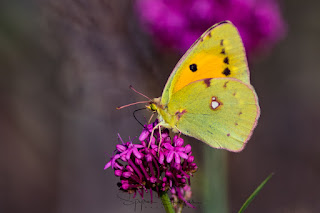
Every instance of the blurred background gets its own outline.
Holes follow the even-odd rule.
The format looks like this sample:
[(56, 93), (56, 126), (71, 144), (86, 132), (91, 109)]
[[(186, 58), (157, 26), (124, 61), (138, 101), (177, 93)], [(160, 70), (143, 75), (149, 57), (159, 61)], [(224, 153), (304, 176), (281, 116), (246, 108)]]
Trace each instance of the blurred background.
[[(116, 111), (117, 106), (144, 99), (127, 88), (130, 84), (150, 97), (159, 97), (169, 75), (175, 64), (196, 38), (209, 27), (217, 22), (228, 19), (237, 26), (246, 46), (251, 72), (251, 81), (259, 97), (261, 109), (261, 117), (252, 138), (241, 153), (230, 153), (219, 151), (205, 152), (208, 146), (195, 140), (184, 137), (193, 147), (199, 169), (192, 180), (193, 198), (192, 202), (196, 209), (185, 208), (185, 212), (212, 212), (215, 207), (222, 206), (220, 212), (237, 212), (246, 199), (261, 182), (273, 171), (274, 176), (245, 212), (277, 213), (284, 212), (304, 213), (320, 212), (320, 154), (320, 137), (318, 133), (320, 125), (319, 71), (320, 63), (320, 1), (232, 0), (225, 1), (213, 0), (192, 1), (188, 0), (135, 1), (99, 0), (90, 1), (74, 0), (69, 1), (55, 0), (40, 1), (14, 0), (1, 0), (0, 8), (0, 212), (10, 213), (31, 212), (65, 213), (144, 212), (164, 212), (159, 199), (152, 204), (131, 197), (119, 191), (116, 185), (118, 181), (111, 169), (103, 170), (117, 143), (117, 132), (125, 139), (139, 135), (141, 128), (131, 114), (139, 106)], [(137, 115), (142, 121), (151, 114), (141, 112)], [(206, 187), (209, 181), (217, 184), (219, 189)]]

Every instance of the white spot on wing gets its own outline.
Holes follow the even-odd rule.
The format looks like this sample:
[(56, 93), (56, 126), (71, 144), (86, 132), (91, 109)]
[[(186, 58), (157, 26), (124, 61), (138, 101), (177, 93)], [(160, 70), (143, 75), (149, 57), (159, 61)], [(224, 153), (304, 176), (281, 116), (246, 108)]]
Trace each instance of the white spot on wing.
[(218, 101), (217, 102), (215, 97), (212, 97), (211, 107), (214, 109), (216, 109), (220, 104)]

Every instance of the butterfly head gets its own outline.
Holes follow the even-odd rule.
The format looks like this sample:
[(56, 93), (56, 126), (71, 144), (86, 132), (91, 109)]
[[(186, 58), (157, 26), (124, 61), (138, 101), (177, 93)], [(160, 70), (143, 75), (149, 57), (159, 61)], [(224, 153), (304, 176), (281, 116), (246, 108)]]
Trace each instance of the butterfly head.
[(160, 111), (158, 110), (162, 108), (163, 108), (160, 102), (161, 100), (160, 96), (159, 98), (154, 98), (151, 102), (150, 100), (150, 104), (146, 106), (148, 109), (154, 112)]

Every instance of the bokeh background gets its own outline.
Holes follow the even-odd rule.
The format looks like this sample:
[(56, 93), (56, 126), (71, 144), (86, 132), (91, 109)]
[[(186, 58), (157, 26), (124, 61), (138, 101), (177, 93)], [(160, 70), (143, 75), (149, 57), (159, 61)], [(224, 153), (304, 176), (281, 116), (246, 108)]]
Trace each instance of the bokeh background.
[[(133, 1), (102, 0), (86, 1), (76, 0), (68, 1), (56, 0), (38, 1), (16, 0), (1, 0), (0, 5), (0, 212), (10, 213), (31, 212), (65, 213), (146, 212), (164, 212), (158, 200), (152, 205), (139, 199), (134, 199), (119, 191), (116, 185), (118, 178), (114, 177), (112, 169), (103, 170), (117, 143), (117, 132), (125, 139), (139, 135), (141, 128), (131, 114), (137, 107), (115, 110), (117, 106), (143, 99), (128, 89), (129, 84), (151, 97), (159, 97), (172, 69), (181, 56), (188, 40), (205, 30), (200, 29), (183, 43), (170, 42), (167, 37), (154, 37), (161, 29), (149, 22), (148, 14), (144, 16), (144, 7)], [(320, 137), (318, 133), (320, 125), (319, 71), (320, 63), (320, 1), (309, 1), (285, 0), (271, 3), (276, 5), (281, 18), (272, 21), (276, 36), (273, 41), (263, 40), (258, 49), (248, 53), (250, 62), (251, 80), (259, 97), (262, 114), (255, 132), (247, 147), (241, 153), (213, 152), (224, 157), (217, 160), (211, 172), (225, 178), (222, 186), (215, 193), (220, 194), (226, 207), (222, 212), (236, 212), (252, 191), (273, 171), (274, 176), (249, 207), (246, 212), (276, 213), (285, 212), (303, 213), (320, 212)], [(198, 209), (185, 209), (185, 212), (212, 212), (205, 207), (217, 200), (206, 196), (204, 183), (216, 180), (207, 175), (208, 166), (204, 166), (206, 160), (203, 154), (208, 147), (192, 139), (186, 139), (193, 147), (199, 169), (192, 181), (193, 193), (193, 203)], [(212, 23), (205, 18), (204, 29), (218, 21), (224, 16), (220, 8), (218, 19), (212, 18)], [(186, 7), (197, 1), (175, 1), (177, 8)], [(246, 27), (252, 19), (240, 21), (241, 12), (232, 19)], [(167, 24), (176, 23), (165, 14), (155, 20), (167, 19)], [(148, 6), (149, 15), (156, 14), (157, 7)], [(268, 2), (267, 0), (245, 1), (238, 0), (237, 3), (256, 2)], [(138, 117), (143, 120), (147, 113), (138, 113)], [(173, 34), (187, 34), (181, 29)], [(190, 15), (185, 21), (195, 21)], [(262, 34), (254, 36), (255, 42)], [(197, 22), (194, 26), (203, 25)]]

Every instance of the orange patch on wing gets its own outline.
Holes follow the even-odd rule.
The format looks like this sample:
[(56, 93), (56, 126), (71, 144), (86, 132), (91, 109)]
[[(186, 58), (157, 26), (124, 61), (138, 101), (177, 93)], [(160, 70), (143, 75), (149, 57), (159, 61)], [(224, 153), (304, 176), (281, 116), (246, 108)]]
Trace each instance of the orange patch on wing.
[[(191, 59), (186, 61), (183, 65), (185, 66), (180, 68), (183, 70), (179, 73), (179, 76), (176, 76), (177, 81), (172, 84), (175, 85), (173, 89), (173, 93), (174, 93), (181, 89), (185, 86), (195, 81), (208, 78), (217, 78), (226, 77), (223, 73), (224, 69), (228, 66), (223, 62), (225, 56), (223, 55), (215, 54), (201, 53), (197, 53), (196, 56)], [(198, 70), (194, 71), (190, 70), (190, 65), (192, 65), (195, 64)]]

